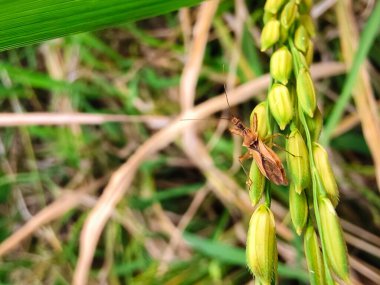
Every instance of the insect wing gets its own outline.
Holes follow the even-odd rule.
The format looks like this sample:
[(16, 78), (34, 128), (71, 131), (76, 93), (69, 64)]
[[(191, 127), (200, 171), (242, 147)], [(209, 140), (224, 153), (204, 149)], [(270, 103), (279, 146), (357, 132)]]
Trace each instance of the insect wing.
[(252, 150), (250, 150), (250, 153), (255, 161), (261, 173), (268, 179), (270, 179), (269, 178), (266, 171), (263, 163), (263, 159), (261, 155), (258, 151)]
[(288, 182), (283, 168), (280, 168), (275, 164), (271, 161), (266, 159), (267, 158), (263, 158), (263, 164), (265, 171), (267, 174), (269, 180), (270, 180), (277, 185), (288, 185)]
[(281, 161), (273, 150), (266, 146), (263, 142), (259, 141), (259, 148), (262, 158), (262, 162), (264, 169), (266, 173), (266, 177), (270, 180), (277, 185), (288, 185), (288, 181), (286, 177), (285, 171)]

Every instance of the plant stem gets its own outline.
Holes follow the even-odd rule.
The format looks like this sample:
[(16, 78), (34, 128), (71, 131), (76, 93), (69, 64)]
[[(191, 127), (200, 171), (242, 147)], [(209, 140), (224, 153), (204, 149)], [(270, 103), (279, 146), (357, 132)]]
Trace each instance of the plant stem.
[[(301, 106), (298, 103), (298, 110), (299, 118), (305, 132), (306, 138), (306, 144), (308, 149), (309, 161), (309, 165), (311, 174), (313, 194), (313, 203), (317, 226), (321, 241), (322, 249), (323, 260), (325, 269), (325, 275), (328, 285), (335, 285), (331, 275), (327, 261), (326, 251), (325, 249), (326, 247), (324, 243), (323, 235), (318, 204), (318, 197), (321, 196), (326, 195), (315, 166), (313, 154), (311, 135), (306, 122), (305, 115), (302, 110)], [(296, 79), (300, 68), (300, 61), (298, 57), (298, 52), (295, 47), (293, 41), (289, 38), (289, 43), (293, 57), (295, 75)]]

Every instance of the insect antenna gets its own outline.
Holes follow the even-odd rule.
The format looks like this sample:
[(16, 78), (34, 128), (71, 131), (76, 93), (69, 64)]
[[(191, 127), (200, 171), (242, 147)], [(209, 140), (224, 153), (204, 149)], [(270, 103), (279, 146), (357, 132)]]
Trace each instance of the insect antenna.
[[(229, 120), (231, 120), (233, 116), (234, 117), (238, 118), (238, 116), (232, 112), (232, 109), (230, 105), (227, 92), (226, 83), (223, 84), (224, 92), (226, 99), (228, 107), (228, 110)], [(225, 70), (225, 66), (223, 63), (222, 65), (223, 72), (223, 74)]]
[(224, 83), (223, 87), (224, 85), (224, 92), (226, 99), (228, 107), (228, 110), (229, 120), (233, 119), (232, 118), (232, 117), (239, 118), (239, 116), (235, 114), (232, 110), (228, 97), (226, 86)]
[[(228, 95), (226, 89), (226, 84), (223, 85), (224, 89), (224, 92), (226, 100), (228, 107), (228, 117), (219, 117), (219, 119), (231, 121), (232, 116), (233, 117), (237, 117), (235, 118), (239, 117), (233, 113), (232, 110), (231, 106), (229, 102)], [(206, 118), (206, 119), (188, 118), (184, 118), (186, 119), (182, 119), (179, 121), (201, 120), (210, 120)]]

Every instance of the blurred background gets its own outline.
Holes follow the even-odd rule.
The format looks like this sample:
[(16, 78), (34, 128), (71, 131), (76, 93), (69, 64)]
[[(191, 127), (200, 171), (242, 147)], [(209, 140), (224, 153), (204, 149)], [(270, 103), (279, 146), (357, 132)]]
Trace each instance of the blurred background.
[[(228, 133), (228, 121), (220, 118), (228, 116), (228, 105), (223, 93), (225, 85), (233, 111), (248, 125), (251, 109), (265, 98), (268, 84), (269, 54), (258, 51), (264, 1), (225, 0), (221, 1), (209, 0), (200, 5), (135, 22), (126, 23), (98, 31), (78, 34), (0, 53), (0, 241), (0, 284), (205, 284), (254, 284), (245, 262), (245, 242), (249, 219), (253, 210), (247, 194), (246, 176), (237, 160), (244, 151), (240, 139)], [(380, 37), (376, 37), (368, 53), (366, 64), (361, 70), (352, 91), (355, 99), (344, 105), (344, 115), (334, 128), (328, 150), (341, 194), (337, 209), (345, 234), (354, 284), (380, 284), (380, 200), (377, 179), (380, 168), (380, 141), (378, 103), (380, 91)], [(315, 1), (312, 12), (317, 29), (313, 72), (320, 107), (327, 122), (345, 84), (346, 68), (354, 60), (360, 34), (376, 4), (375, 0), (337, 1)], [(308, 284), (308, 275), (304, 258), (302, 239), (295, 234), (288, 209), (288, 189), (274, 186), (272, 208), (276, 218), (279, 258), (279, 284)]]

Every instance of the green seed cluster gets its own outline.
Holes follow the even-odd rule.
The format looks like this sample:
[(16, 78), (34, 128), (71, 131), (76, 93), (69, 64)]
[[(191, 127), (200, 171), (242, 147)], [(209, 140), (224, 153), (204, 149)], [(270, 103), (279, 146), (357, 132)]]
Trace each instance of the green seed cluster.
[[(339, 192), (326, 150), (317, 142), (322, 128), (322, 115), (317, 106), (316, 95), (309, 68), (312, 61), (314, 47), (311, 39), (315, 33), (315, 28), (310, 15), (312, 0), (267, 0), (264, 7), (264, 25), (261, 36), (261, 51), (273, 51), (270, 61), (270, 72), (272, 81), (267, 100), (256, 106), (252, 112), (251, 120), (256, 113), (259, 137), (270, 145), (272, 139), (264, 140), (271, 137), (274, 128), (288, 137), (286, 141), (286, 157), (289, 181), (289, 205), (292, 222), (298, 235), (303, 235), (305, 255), (310, 275), (310, 284), (334, 284), (334, 278), (349, 282), (349, 276), (346, 246), (337, 214), (335, 208), (339, 201)], [(258, 207), (253, 214), (250, 222), (247, 240), (247, 262), (249, 267), (259, 284), (277, 284), (277, 250), (275, 238), (275, 224), (270, 208), (270, 183), (261, 173), (257, 164), (253, 160), (249, 175), (252, 182), (249, 193), (252, 204), (257, 205), (264, 195), (266, 201)]]

